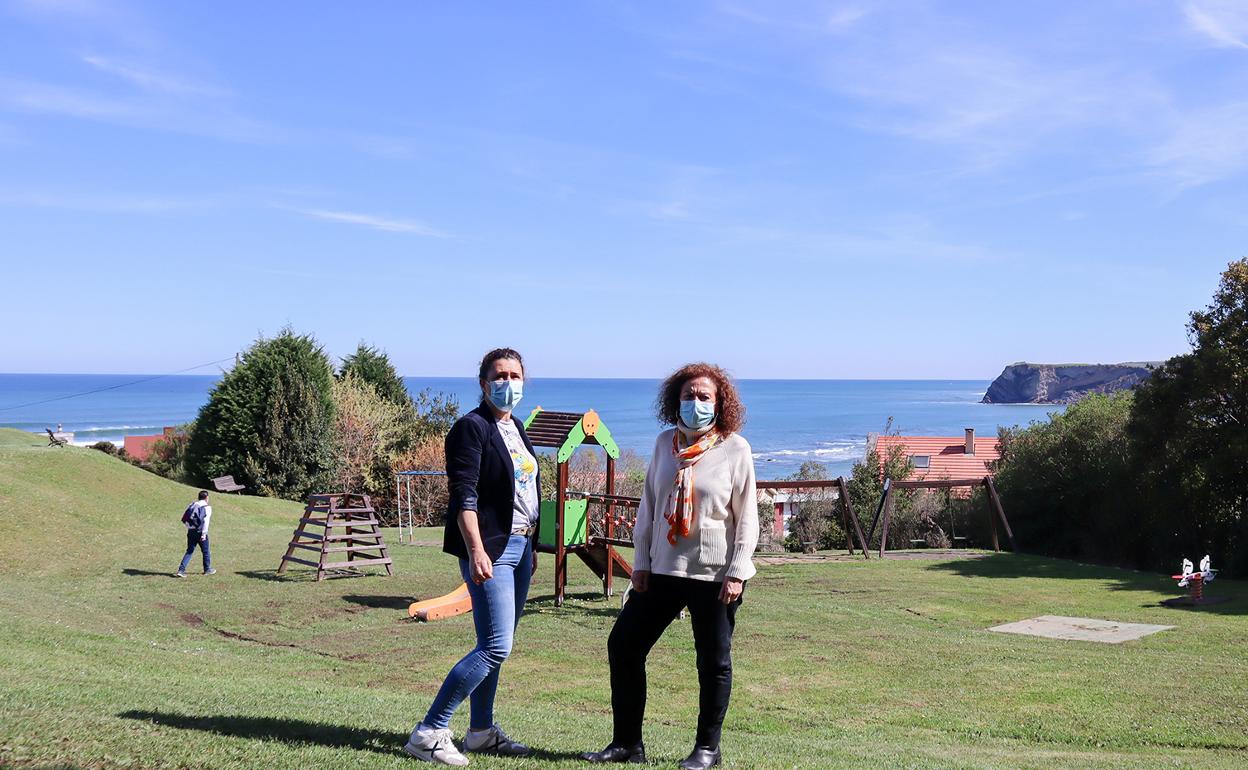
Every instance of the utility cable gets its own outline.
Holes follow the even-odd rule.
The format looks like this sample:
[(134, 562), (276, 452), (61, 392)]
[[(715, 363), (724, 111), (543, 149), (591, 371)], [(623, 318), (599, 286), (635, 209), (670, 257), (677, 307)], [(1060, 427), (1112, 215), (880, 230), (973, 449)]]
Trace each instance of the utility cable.
[(5, 411), (33, 406), (80, 397), (131, 386), (165, 377), (181, 374), (225, 362), (235, 360), (234, 356), (176, 371), (147, 377), (135, 380), (77, 393), (60, 396), (21, 404), (0, 407), (0, 411)]

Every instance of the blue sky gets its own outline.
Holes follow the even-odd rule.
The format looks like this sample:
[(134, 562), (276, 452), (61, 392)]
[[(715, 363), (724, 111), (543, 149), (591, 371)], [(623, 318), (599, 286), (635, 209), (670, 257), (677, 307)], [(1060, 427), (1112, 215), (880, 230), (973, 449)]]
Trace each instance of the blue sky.
[(533, 376), (656, 376), (689, 359), (713, 359), (744, 377), (992, 378), (1007, 362), (1156, 360), (1186, 350), (1185, 313), (1206, 304), (1226, 263), (1248, 252), (1248, 4), (1231, 0), (1137, 0), (1084, 3), (918, 2), (134, 3), (85, 0), (0, 0), (0, 371), (166, 372), (227, 356), (286, 324), (316, 335), (335, 356), (366, 340), (387, 349), (404, 375), (469, 375), (484, 350), (503, 343), (523, 350)]

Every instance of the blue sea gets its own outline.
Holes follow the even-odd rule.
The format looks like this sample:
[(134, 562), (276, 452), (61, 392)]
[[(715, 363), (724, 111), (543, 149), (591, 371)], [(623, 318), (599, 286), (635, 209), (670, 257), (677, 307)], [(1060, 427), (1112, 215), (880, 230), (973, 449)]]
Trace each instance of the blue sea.
[[(868, 433), (882, 431), (892, 417), (892, 427), (904, 434), (959, 436), (968, 426), (981, 435), (995, 435), (999, 425), (1023, 425), (1043, 419), (1061, 406), (991, 405), (978, 403), (990, 383), (986, 380), (740, 380), (738, 384), (748, 413), (743, 433), (754, 449), (759, 478), (773, 479), (795, 472), (804, 461), (825, 463), (832, 476), (848, 474), (853, 462), (863, 457)], [(123, 436), (158, 433), (163, 428), (193, 420), (219, 376), (169, 376), (147, 379), (142, 375), (47, 374), (0, 374), (0, 426), (38, 432), (61, 423), (80, 446), (104, 440), (120, 444)], [(534, 405), (551, 410), (579, 411), (594, 408), (622, 447), (648, 457), (659, 428), (652, 408), (660, 381), (640, 379), (534, 379), (527, 382), (519, 413), (527, 415)], [(478, 392), (475, 379), (410, 377), (404, 379), (412, 393), (428, 388), (457, 396), (462, 410), (476, 405)]]

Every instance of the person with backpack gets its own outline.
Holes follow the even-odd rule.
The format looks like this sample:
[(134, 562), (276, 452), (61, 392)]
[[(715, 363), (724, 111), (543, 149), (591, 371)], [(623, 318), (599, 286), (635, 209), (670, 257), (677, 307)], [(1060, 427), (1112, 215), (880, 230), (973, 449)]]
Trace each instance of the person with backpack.
[(187, 544), (185, 554), (175, 575), (179, 578), (185, 578), (187, 567), (197, 546), (201, 549), (204, 574), (211, 575), (217, 572), (211, 565), (211, 556), (208, 535), (209, 525), (212, 514), (212, 509), (208, 501), (209, 495), (208, 491), (200, 491), (197, 499), (188, 506), (181, 519), (187, 530)]

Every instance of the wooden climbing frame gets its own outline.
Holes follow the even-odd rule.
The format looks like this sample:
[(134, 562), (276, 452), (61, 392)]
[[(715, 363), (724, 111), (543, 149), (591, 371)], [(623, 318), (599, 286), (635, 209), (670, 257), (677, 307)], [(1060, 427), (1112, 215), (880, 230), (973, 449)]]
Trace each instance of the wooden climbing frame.
[[(311, 495), (277, 571), (281, 575), (290, 563), (316, 568), (316, 581), (321, 581), (327, 572), (346, 570), (356, 571), (361, 566), (384, 566), (387, 576), (392, 575), (392, 562), (382, 536), (376, 514), (367, 495), (344, 493)], [(296, 551), (309, 551), (317, 554), (317, 561), (294, 556)], [(345, 554), (345, 561), (331, 561), (340, 558)]]

